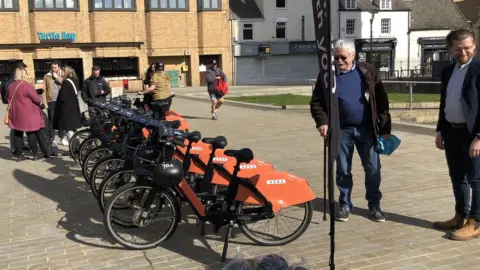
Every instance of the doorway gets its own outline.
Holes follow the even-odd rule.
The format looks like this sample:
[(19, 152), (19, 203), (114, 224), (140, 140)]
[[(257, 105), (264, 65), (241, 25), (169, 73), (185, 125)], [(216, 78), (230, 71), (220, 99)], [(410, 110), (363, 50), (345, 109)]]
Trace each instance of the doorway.
[(69, 65), (74, 69), (78, 77), (80, 89), (83, 89), (84, 79), (83, 60), (79, 58), (73, 58), (71, 59), (35, 59), (34, 62), (35, 82), (43, 79), (44, 75), (50, 71), (52, 61), (55, 60), (59, 61), (61, 66)]

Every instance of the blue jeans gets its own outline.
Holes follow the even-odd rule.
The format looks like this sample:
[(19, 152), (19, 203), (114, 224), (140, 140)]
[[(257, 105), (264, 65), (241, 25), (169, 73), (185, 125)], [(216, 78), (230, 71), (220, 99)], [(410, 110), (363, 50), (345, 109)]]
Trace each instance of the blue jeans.
[(354, 150), (354, 146), (356, 147), (362, 163), (365, 173), (365, 181), (366, 195), (365, 197), (368, 202), (368, 206), (371, 211), (373, 207), (380, 207), (380, 201), (383, 195), (380, 191), (381, 173), (380, 155), (376, 152), (376, 147), (372, 128), (363, 127), (342, 127), (340, 131), (340, 141), (339, 154), (337, 158), (336, 183), (340, 193), (339, 198), (339, 202), (342, 207), (346, 207), (351, 211), (353, 207), (351, 200), (351, 196), (353, 185), (353, 176), (351, 172), (352, 166), (352, 161)]
[[(480, 157), (470, 158), (469, 153), (470, 145), (474, 138), (470, 133), (466, 127), (460, 128), (446, 127), (442, 133), (442, 137), (444, 141), (445, 152), (455, 200), (455, 212), (465, 218), (472, 218), (480, 222)], [(470, 198), (470, 191), (472, 195)]]

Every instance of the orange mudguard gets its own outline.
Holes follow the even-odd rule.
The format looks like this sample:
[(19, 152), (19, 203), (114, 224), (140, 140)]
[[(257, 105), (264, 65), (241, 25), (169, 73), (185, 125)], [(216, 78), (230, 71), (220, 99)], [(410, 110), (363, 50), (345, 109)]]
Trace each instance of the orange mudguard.
[(184, 118), (178, 116), (170, 115), (165, 117), (167, 121), (172, 121), (179, 120), (181, 122), (181, 126), (177, 129), (184, 131), (189, 129), (189, 126), (187, 122)]
[(148, 138), (150, 134), (150, 130), (146, 129), (147, 128), (142, 128), (142, 133), (145, 139), (149, 139)]
[[(273, 171), (275, 170), (272, 164), (266, 163), (257, 159), (254, 159), (247, 164), (241, 164), (240, 169), (237, 176), (243, 178), (250, 178), (256, 175), (261, 173)], [(212, 180), (212, 184), (224, 186), (229, 186), (228, 176), (223, 175), (216, 170), (215, 169)], [(224, 168), (231, 174), (233, 174), (234, 169), (237, 162), (235, 158), (231, 158), (231, 160), (224, 164)]]
[(183, 116), (179, 113), (173, 110), (170, 110), (166, 112), (165, 115), (166, 116), (174, 116), (181, 117)]
[[(266, 199), (272, 203), (273, 211), (277, 212), (284, 208), (314, 200), (316, 197), (309, 185), (307, 180), (293, 175), (286, 172), (276, 171), (271, 171), (254, 176), (249, 179)], [(261, 204), (259, 199), (249, 190), (242, 186), (240, 186), (235, 200), (253, 204)]]

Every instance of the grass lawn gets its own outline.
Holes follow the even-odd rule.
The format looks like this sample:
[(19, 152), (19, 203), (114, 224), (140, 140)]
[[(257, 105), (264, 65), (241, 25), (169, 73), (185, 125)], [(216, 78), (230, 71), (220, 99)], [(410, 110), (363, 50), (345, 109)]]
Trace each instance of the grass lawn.
[[(308, 105), (310, 101), (311, 97), (307, 96), (288, 94), (282, 94), (278, 95), (254, 96), (231, 97), (226, 99), (230, 100), (252, 103), (272, 105), (276, 106), (289, 105)], [(440, 94), (413, 94), (413, 102), (439, 102), (440, 98)], [(409, 94), (392, 93), (388, 94), (390, 103), (409, 102)]]

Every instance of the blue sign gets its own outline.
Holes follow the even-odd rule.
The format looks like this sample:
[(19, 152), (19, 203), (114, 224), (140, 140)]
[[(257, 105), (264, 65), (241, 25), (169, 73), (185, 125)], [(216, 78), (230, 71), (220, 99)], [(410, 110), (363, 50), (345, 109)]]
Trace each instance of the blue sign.
[(37, 32), (38, 38), (41, 41), (53, 40), (57, 41), (62, 40), (73, 42), (77, 41), (76, 40), (76, 34), (72, 32), (60, 32), (62, 33), (54, 32)]

